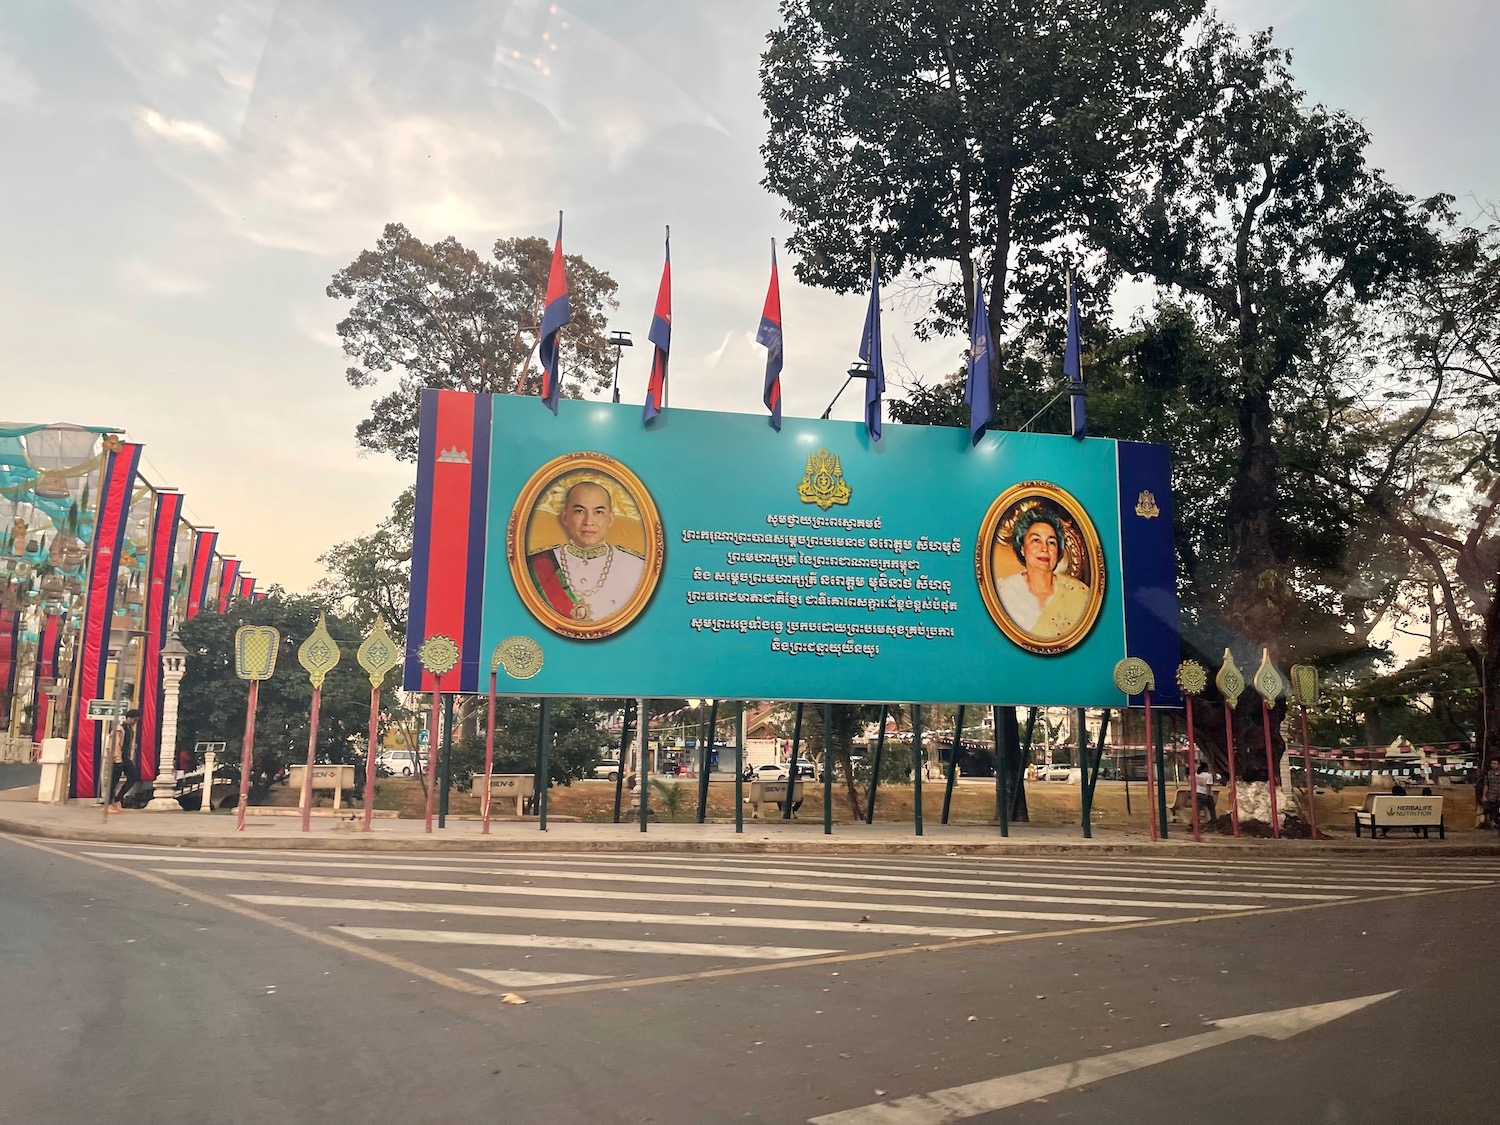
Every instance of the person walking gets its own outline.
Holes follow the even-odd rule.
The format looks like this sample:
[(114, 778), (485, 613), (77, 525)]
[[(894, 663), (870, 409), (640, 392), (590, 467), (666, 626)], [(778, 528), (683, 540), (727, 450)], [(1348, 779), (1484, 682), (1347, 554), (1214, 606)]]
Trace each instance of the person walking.
[(1213, 774), (1207, 762), (1200, 764), (1194, 777), (1193, 782), (1200, 808), (1207, 808), (1207, 820), (1210, 825), (1217, 820), (1216, 801), (1213, 790)]
[(1482, 779), (1480, 799), (1485, 816), (1485, 826), (1500, 829), (1500, 759), (1491, 759), (1488, 768)]
[(111, 741), (111, 754), (115, 772), (115, 782), (110, 798), (110, 812), (122, 812), (122, 799), (141, 778), (136, 751), (136, 729), (139, 718), (139, 710), (131, 709), (127, 713), (123, 722), (115, 731)]

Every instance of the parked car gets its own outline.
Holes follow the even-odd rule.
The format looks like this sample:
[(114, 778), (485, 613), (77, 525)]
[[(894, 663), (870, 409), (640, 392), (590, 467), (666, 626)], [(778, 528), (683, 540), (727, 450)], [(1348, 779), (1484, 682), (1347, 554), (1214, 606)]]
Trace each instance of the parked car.
[(774, 763), (766, 763), (756, 767), (747, 767), (743, 774), (744, 779), (748, 781), (775, 782), (788, 780), (790, 775), (787, 765)]
[(378, 751), (376, 758), (376, 766), (377, 776), (386, 775), (412, 776), (418, 772), (421, 765), (425, 765), (426, 759), (425, 754), (419, 759), (417, 752), (412, 750), (387, 750)]
[(592, 776), (597, 779), (605, 779), (611, 781), (617, 780), (620, 769), (619, 761), (606, 759), (595, 765)]

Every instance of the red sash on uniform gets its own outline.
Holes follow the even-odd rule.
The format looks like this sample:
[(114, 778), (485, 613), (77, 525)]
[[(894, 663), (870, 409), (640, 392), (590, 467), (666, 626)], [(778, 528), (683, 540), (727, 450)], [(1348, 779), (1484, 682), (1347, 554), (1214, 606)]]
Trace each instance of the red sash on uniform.
[(549, 550), (528, 556), (528, 565), (538, 589), (557, 613), (566, 618), (572, 618), (575, 603), (558, 566), (555, 554)]

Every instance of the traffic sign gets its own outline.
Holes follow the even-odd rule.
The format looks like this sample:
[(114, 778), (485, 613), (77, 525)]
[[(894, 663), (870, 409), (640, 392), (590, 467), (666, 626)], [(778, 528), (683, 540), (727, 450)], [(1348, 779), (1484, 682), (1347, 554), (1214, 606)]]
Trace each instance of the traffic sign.
[(96, 721), (100, 721), (112, 718), (123, 718), (127, 713), (130, 705), (128, 700), (93, 699), (86, 702), (86, 719)]

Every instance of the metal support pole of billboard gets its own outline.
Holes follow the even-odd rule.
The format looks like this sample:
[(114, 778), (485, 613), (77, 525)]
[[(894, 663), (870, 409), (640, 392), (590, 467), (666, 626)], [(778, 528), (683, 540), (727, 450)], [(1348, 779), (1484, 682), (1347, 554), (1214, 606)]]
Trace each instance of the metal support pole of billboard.
[(710, 712), (708, 717), (706, 738), (700, 740), (699, 751), (700, 765), (699, 765), (697, 822), (701, 824), (705, 822), (708, 803), (710, 756), (716, 741), (716, 732), (718, 700), (711, 700)]
[(649, 804), (649, 743), (650, 723), (649, 700), (642, 696), (637, 700), (638, 758), (637, 780), (638, 792), (639, 830), (643, 833), (648, 831)]
[(539, 819), (540, 831), (545, 832), (547, 828), (548, 799), (550, 788), (550, 747), (552, 739), (552, 697), (543, 696), (540, 707), (538, 753), (539, 762), (540, 788), (538, 799)]
[(796, 707), (794, 725), (794, 732), (789, 763), (788, 799), (783, 803), (782, 814), (784, 820), (790, 820), (793, 812), (795, 789), (798, 778), (798, 762), (805, 703), (799, 702)]
[(1002, 708), (1002, 718), (1006, 723), (1008, 732), (1015, 727), (1015, 743), (1008, 741), (1008, 745), (1019, 744), (1018, 767), (1010, 799), (1009, 816), (1012, 823), (1016, 822), (1024, 792), (1025, 772), (1031, 760), (1034, 740), (1035, 726), (1039, 713), (1039, 707), (1029, 707), (1024, 737), (1020, 733), (1015, 707)]
[(735, 702), (736, 710), (735, 737), (735, 830), (737, 834), (743, 832), (744, 713), (745, 705), (743, 699)]
[(912, 704), (912, 752), (914, 808), (914, 835), (923, 836), (922, 783), (922, 771), (925, 763), (922, 751), (921, 716), (921, 704)]
[[(1165, 765), (1164, 744), (1164, 724), (1158, 719), (1156, 724), (1154, 748), (1156, 768), (1157, 792), (1157, 805), (1160, 827), (1160, 838), (1166, 840), (1169, 834), (1168, 822), (1169, 818), (1165, 790), (1164, 769)], [(1149, 692), (1147, 698), (1149, 703)]]
[(1092, 839), (1091, 817), (1093, 792), (1088, 780), (1088, 735), (1086, 723), (1086, 712), (1084, 708), (1077, 708), (1075, 713), (1078, 730), (1077, 754), (1080, 770), (1082, 826), (1082, 836), (1086, 839)]
[(950, 741), (948, 770), (940, 823), (947, 826), (949, 820), (952, 797), (957, 775), (957, 762), (965, 715), (965, 705), (960, 704), (957, 710), (953, 737)]
[[(619, 824), (621, 819), (622, 795), (628, 766), (631, 731), (631, 711), (634, 704), (634, 700), (625, 700), (622, 709), (622, 720), (621, 739), (616, 772), (612, 823)], [(637, 713), (636, 726), (639, 727), (639, 717)]]
[(1007, 790), (1007, 748), (1002, 744), (1001, 723), (1001, 707), (992, 705), (992, 716), (994, 752), (996, 775), (996, 800), (997, 818), (1001, 837), (1009, 837), (1009, 796)]
[(450, 694), (443, 697), (443, 737), (441, 750), (442, 754), (440, 770), (441, 776), (441, 788), (439, 794), (439, 828), (445, 828), (449, 805), (451, 782), (451, 752), (454, 698)]
[(1107, 708), (1102, 712), (1100, 732), (1095, 742), (1092, 769), (1085, 765), (1083, 779), (1085, 783), (1088, 808), (1086, 822), (1091, 833), (1091, 819), (1095, 793), (1104, 757), (1112, 711)]
[(866, 824), (873, 824), (874, 815), (886, 735), (886, 727), (889, 705), (884, 703), (881, 708), (878, 733), (865, 818)]
[[(823, 818), (825, 835), (832, 835), (833, 752), (833, 704), (823, 703)], [(794, 776), (789, 783), (787, 803), (790, 806), (795, 790), (796, 780)]]

